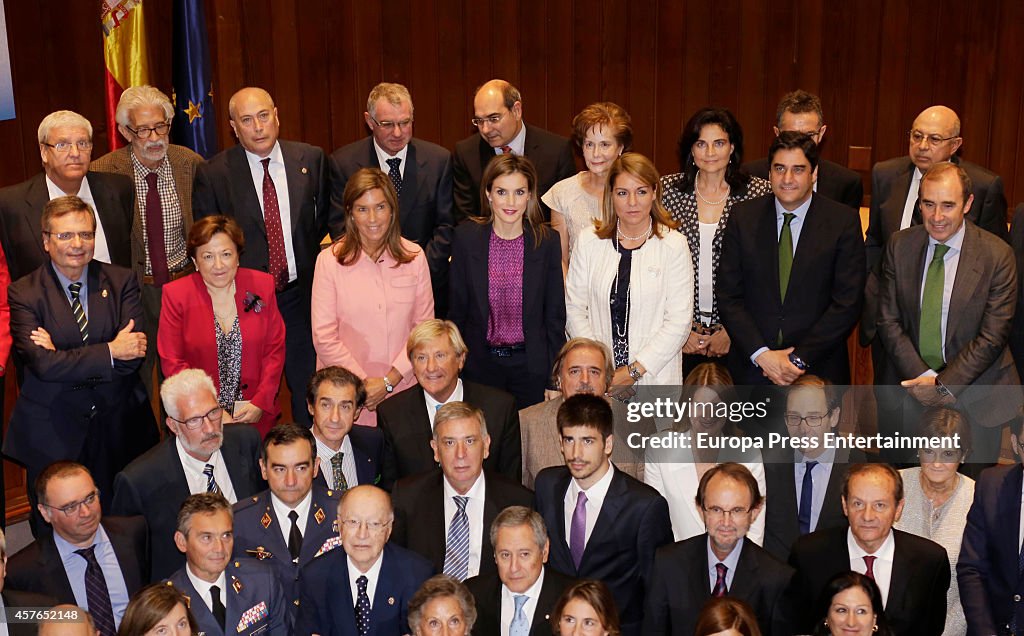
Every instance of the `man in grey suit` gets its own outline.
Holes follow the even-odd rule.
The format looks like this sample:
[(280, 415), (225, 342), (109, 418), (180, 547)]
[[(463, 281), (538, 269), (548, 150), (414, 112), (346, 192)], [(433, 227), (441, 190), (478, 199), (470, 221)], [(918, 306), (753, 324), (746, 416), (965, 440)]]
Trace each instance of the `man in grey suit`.
[(430, 269), (435, 303), (435, 314), (443, 318), (448, 301), (447, 280), (452, 234), (454, 226), (452, 159), (449, 150), (432, 143), (413, 138), (414, 107), (409, 90), (401, 84), (382, 82), (371, 89), (364, 118), (372, 136), (344, 146), (330, 155), (332, 221), (340, 224), (330, 228), (333, 237), (344, 232), (344, 213), (343, 196), (349, 177), (361, 168), (378, 168), (388, 174), (399, 196), (400, 208), (399, 220), (403, 237), (417, 243), (424, 249)]
[(890, 361), (887, 375), (875, 381), (902, 385), (915, 400), (904, 400), (904, 404), (954, 403), (967, 414), (974, 427), (972, 433), (974, 450), (971, 460), (975, 465), (993, 463), (998, 456), (1002, 427), (1020, 412), (1022, 398), (1018, 376), (1007, 346), (1018, 289), (1013, 249), (995, 236), (966, 221), (975, 202), (970, 177), (962, 167), (945, 161), (930, 168), (920, 182), (920, 211), (923, 223), (892, 235), (881, 264), (881, 294), (878, 333)]

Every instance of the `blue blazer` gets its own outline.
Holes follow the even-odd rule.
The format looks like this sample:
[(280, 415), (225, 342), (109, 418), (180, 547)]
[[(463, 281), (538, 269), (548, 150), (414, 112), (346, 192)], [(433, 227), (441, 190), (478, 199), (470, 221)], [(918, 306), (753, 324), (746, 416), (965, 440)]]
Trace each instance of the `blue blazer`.
[[(323, 636), (358, 636), (346, 554), (343, 549), (336, 549), (316, 559), (301, 570), (299, 583), (300, 605), (293, 636), (309, 636), (314, 633)], [(408, 604), (420, 585), (434, 573), (430, 561), (404, 548), (389, 543), (384, 546), (381, 567), (371, 612), (368, 636), (401, 636), (410, 632), (408, 621)]]
[[(288, 635), (286, 602), (281, 588), (270, 567), (253, 559), (239, 559), (231, 562), (226, 570), (226, 590), (221, 591), (226, 611), (224, 629), (218, 624), (211, 611), (192, 584), (184, 568), (177, 570), (167, 579), (189, 599), (189, 608), (197, 623), (200, 631), (207, 636), (243, 635), (284, 636)], [(266, 612), (255, 611), (256, 617), (245, 617), (246, 623), (241, 629), (243, 614), (258, 606)]]

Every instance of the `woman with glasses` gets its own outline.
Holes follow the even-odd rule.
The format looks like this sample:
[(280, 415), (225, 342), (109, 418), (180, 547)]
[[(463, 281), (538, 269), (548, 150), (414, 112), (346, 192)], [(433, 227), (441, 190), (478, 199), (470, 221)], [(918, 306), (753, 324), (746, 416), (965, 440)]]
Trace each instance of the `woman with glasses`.
[(268, 273), (239, 267), (239, 256), (246, 242), (241, 229), (233, 217), (211, 216), (195, 222), (189, 232), (187, 250), (198, 271), (164, 285), (157, 344), (163, 376), (169, 377), (188, 367), (202, 369), (214, 380), (220, 405), (224, 409), (226, 421), (254, 424), (263, 436), (273, 425), (280, 413), (277, 400), (285, 354), (285, 327), (277, 306), (274, 281)]
[(920, 466), (902, 469), (905, 502), (902, 515), (893, 525), (896, 529), (915, 534), (933, 541), (945, 547), (951, 566), (951, 581), (947, 595), (947, 610), (944, 635), (949, 636), (966, 633), (967, 625), (960, 599), (956, 568), (968, 514), (974, 498), (975, 481), (957, 471), (970, 451), (971, 438), (970, 427), (965, 416), (958, 411), (943, 407), (932, 407), (923, 412), (920, 423), (920, 435), (942, 440), (946, 448), (924, 449), (918, 451)]

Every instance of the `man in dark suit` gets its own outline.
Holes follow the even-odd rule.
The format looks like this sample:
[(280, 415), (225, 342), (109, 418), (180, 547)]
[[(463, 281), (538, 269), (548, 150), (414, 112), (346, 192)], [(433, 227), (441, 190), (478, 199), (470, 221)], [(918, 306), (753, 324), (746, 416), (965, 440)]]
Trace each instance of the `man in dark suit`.
[(153, 392), (153, 369), (157, 359), (157, 332), (159, 321), (162, 285), (194, 271), (194, 267), (188, 256), (186, 245), (192, 222), (192, 189), (196, 168), (204, 159), (189, 148), (167, 143), (174, 109), (166, 94), (151, 86), (136, 86), (126, 89), (120, 96), (115, 116), (120, 134), (130, 143), (97, 159), (90, 166), (94, 171), (124, 175), (133, 181), (135, 201), (131, 234), (131, 266), (142, 284), (142, 299), (148, 344), (147, 355), (140, 371), (148, 393)]
[[(394, 517), (389, 496), (385, 491), (370, 485), (360, 485), (343, 493), (338, 510), (341, 548), (328, 552), (302, 569), (299, 582), (300, 604), (293, 636), (356, 636), (360, 634), (373, 634), (377, 636), (400, 636), (409, 632), (408, 605), (416, 590), (434, 573), (429, 561), (409, 550), (388, 542)], [(357, 630), (357, 622), (367, 628)], [(373, 590), (373, 602), (369, 598), (369, 591)]]
[(891, 236), (881, 266), (881, 295), (878, 333), (890, 360), (887, 374), (875, 382), (902, 386), (913, 400), (905, 400), (908, 426), (916, 428), (916, 404), (955, 403), (972, 421), (972, 453), (968, 461), (975, 466), (997, 462), (1003, 426), (1018, 415), (1024, 398), (1008, 346), (1017, 289), (1015, 258), (1009, 245), (965, 220), (975, 202), (969, 177), (962, 167), (948, 162), (934, 165), (921, 180), (919, 200), (923, 223)]
[(169, 576), (168, 580), (190, 600), (190, 609), (201, 633), (211, 636), (266, 634), (270, 636), (285, 636), (289, 634), (290, 621), (288, 616), (290, 605), (272, 567), (255, 559), (238, 558), (233, 561), (233, 517), (230, 505), (220, 493), (209, 492), (189, 496), (179, 509), (174, 541), (178, 550), (185, 554), (186, 564)]
[(55, 111), (42, 120), (38, 129), (38, 140), (44, 172), (22, 183), (0, 190), (0, 238), (13, 282), (37, 269), (48, 261), (42, 239), (41, 215), (48, 201), (67, 195), (77, 195), (94, 209), (97, 218), (95, 256), (97, 260), (128, 268), (132, 267), (130, 244), (134, 190), (130, 180), (122, 176), (89, 171), (92, 147), (92, 127), (87, 119), (71, 111)]
[(144, 516), (148, 525), (152, 555), (152, 580), (161, 580), (183, 565), (184, 558), (174, 547), (177, 509), (189, 495), (204, 492), (220, 492), (231, 503), (258, 493), (266, 487), (258, 471), (259, 435), (254, 427), (240, 424), (223, 426), (223, 416), (212, 380), (200, 369), (188, 369), (166, 379), (161, 388), (162, 406), (168, 414), (166, 423), (172, 435), (130, 464), (115, 477), (112, 510), (115, 514)]
[[(776, 136), (785, 131), (794, 131), (807, 134), (820, 146), (824, 137), (827, 127), (824, 121), (821, 101), (817, 95), (798, 89), (784, 95), (777, 106), (777, 119), (773, 131)], [(859, 174), (841, 165), (824, 159), (820, 159), (814, 187), (815, 192), (859, 211), (863, 197), (863, 184)], [(767, 157), (743, 164), (743, 169), (754, 176), (769, 180), (769, 162)]]
[[(545, 193), (556, 183), (575, 174), (576, 170), (571, 145), (567, 139), (524, 122), (522, 99), (518, 90), (505, 80), (495, 79), (484, 83), (476, 92), (473, 103), (474, 111), (473, 123), (478, 129), (479, 135), (473, 135), (456, 143), (454, 162), (454, 194), (457, 222), (480, 213), (480, 185), (484, 169), (495, 155), (510, 153), (524, 155), (533, 162), (538, 174), (538, 192)], [(541, 202), (546, 219), (550, 217), (550, 210)]]
[(946, 596), (950, 580), (950, 565), (945, 549), (932, 541), (891, 528), (900, 517), (904, 505), (902, 480), (899, 472), (887, 464), (857, 464), (849, 467), (842, 495), (843, 509), (849, 520), (849, 529), (836, 528), (820, 530), (798, 538), (788, 561), (796, 570), (795, 587), (799, 607), (804, 608), (796, 633), (808, 633), (820, 618), (815, 601), (827, 582), (836, 574), (851, 570), (867, 575), (877, 583), (881, 593), (889, 626), (895, 635), (912, 634), (923, 636), (937, 636), (943, 633), (946, 611)]
[(545, 468), (537, 475), (535, 507), (552, 533), (551, 567), (571, 577), (601, 579), (610, 589), (619, 610), (623, 636), (640, 636), (643, 616), (643, 600), (649, 586), (656, 548), (672, 542), (673, 537), (667, 502), (657, 491), (616, 469), (609, 460), (613, 444), (613, 413), (606, 400), (595, 395), (579, 394), (566, 400), (559, 409), (557, 420), (566, 466)]
[(373, 88), (369, 95), (364, 120), (371, 133), (371, 137), (346, 145), (330, 155), (332, 220), (343, 223), (341, 227), (331, 227), (332, 236), (343, 234), (345, 216), (343, 196), (348, 179), (361, 168), (377, 168), (389, 174), (399, 196), (400, 210), (399, 218), (402, 236), (419, 244), (425, 252), (431, 273), (436, 315), (444, 318), (448, 300), (448, 266), (454, 222), (452, 160), (448, 149), (413, 137), (414, 108), (409, 90), (401, 84), (382, 82)]
[(11, 557), (7, 565), (7, 585), (13, 588), (49, 596), (61, 603), (76, 604), (87, 609), (102, 636), (114, 636), (131, 596), (144, 585), (148, 578), (149, 545), (144, 520), (138, 517), (125, 518), (103, 517), (96, 486), (85, 466), (73, 462), (61, 461), (48, 466), (39, 476), (35, 484), (39, 500), (38, 509), (53, 531), (42, 532), (37, 540)]
[(741, 203), (734, 208), (724, 236), (718, 280), (719, 304), (722, 320), (733, 340), (728, 359), (728, 367), (737, 385), (770, 383), (787, 385), (808, 370), (837, 384), (848, 384), (850, 375), (846, 339), (860, 315), (865, 273), (859, 216), (852, 209), (812, 192), (818, 158), (818, 146), (810, 136), (795, 132), (782, 132), (769, 149), (773, 195)]
[(483, 411), (464, 402), (448, 402), (437, 411), (430, 446), (440, 467), (401, 480), (394, 485), (392, 494), (395, 511), (395, 522), (391, 540), (428, 558), (437, 570), (462, 581), (477, 574), (492, 575), (496, 572), (491, 556), (494, 551), (487, 531), (500, 511), (512, 505), (531, 506), (533, 498), (532, 492), (501, 474), (482, 470), (491, 443)]
[(31, 621), (21, 622), (12, 622), (8, 620), (15, 616), (11, 612), (19, 608), (51, 608), (59, 603), (54, 597), (41, 594), (13, 589), (4, 582), (7, 570), (8, 557), (5, 534), (0, 530), (0, 609), (8, 618), (7, 629), (10, 636), (37, 636), (37, 624)]
[(521, 441), (518, 414), (513, 397), (502, 391), (459, 379), (459, 374), (465, 362), (467, 347), (453, 322), (435, 319), (425, 321), (411, 331), (407, 345), (407, 350), (418, 384), (382, 402), (378, 408), (378, 424), (384, 435), (384, 462), (381, 482), (389, 488), (398, 479), (426, 471), (437, 466), (431, 446), (433, 424), (437, 409), (447, 402), (466, 402), (482, 410), (493, 442), (489, 455), (484, 461), (484, 469), (500, 473), (517, 482), (521, 480)]
[(343, 367), (330, 366), (317, 371), (308, 382), (306, 393), (307, 408), (313, 420), (312, 433), (316, 447), (315, 456), (320, 469), (315, 473), (315, 483), (340, 493), (357, 484), (376, 484), (380, 482), (383, 451), (383, 435), (379, 427), (353, 426), (365, 402), (366, 392), (362, 379)]
[(762, 511), (763, 498), (756, 479), (744, 465), (728, 462), (716, 465), (702, 476), (696, 495), (699, 509), (707, 529), (706, 533), (658, 549), (645, 602), (643, 632), (645, 636), (658, 635), (688, 636), (694, 633), (701, 607), (713, 597), (729, 596), (743, 600), (753, 608), (763, 635), (790, 636), (793, 632), (790, 622), (793, 609), (788, 594), (794, 570), (745, 537), (750, 525)]
[(262, 442), (260, 464), (261, 475), (269, 483), (269, 490), (239, 501), (234, 507), (234, 556), (239, 557), (254, 557), (272, 566), (287, 600), (292, 620), (298, 604), (297, 580), (300, 568), (311, 561), (337, 536), (335, 517), (339, 493), (314, 484), (314, 477), (318, 472), (315, 441), (310, 429), (294, 424), (280, 424), (271, 429)]
[(787, 560), (794, 542), (800, 536), (819, 529), (848, 527), (841, 505), (841, 490), (849, 464), (866, 462), (864, 453), (856, 449), (838, 448), (826, 444), (826, 435), (838, 433), (843, 395), (836, 385), (808, 373), (795, 380), (786, 395), (784, 418), (789, 436), (789, 446), (763, 450), (766, 491), (772, 494), (771, 505), (765, 509), (765, 534), (763, 547), (781, 562)]
[(969, 512), (956, 568), (961, 600), (969, 634), (1010, 634), (1019, 632), (1024, 624), (1024, 608), (1019, 600), (1024, 594), (1024, 580), (1021, 576), (1021, 543), (1020, 538), (1021, 518), (1022, 466), (1020, 462), (1024, 440), (1023, 420), (1019, 420), (1012, 425), (1011, 445), (1019, 463), (993, 467), (982, 471), (975, 487), (974, 501)]
[(247, 239), (240, 260), (240, 266), (268, 272), (275, 278), (278, 306), (286, 326), (286, 346), (285, 377), (292, 396), (292, 416), (301, 423), (310, 424), (302, 399), (304, 385), (315, 369), (315, 358), (311, 336), (310, 299), (314, 266), (321, 242), (328, 230), (329, 203), (327, 166), (322, 149), (302, 143), (280, 140), (277, 109), (270, 95), (261, 88), (247, 87), (236, 92), (229, 101), (230, 124), (241, 145), (224, 150), (197, 168), (193, 204), (196, 219), (215, 214), (232, 215), (239, 223)]
[[(108, 504), (115, 474), (158, 441), (157, 429), (138, 370), (147, 350), (138, 282), (129, 270), (93, 260), (96, 237), (95, 215), (86, 203), (74, 195), (47, 202), (41, 221), (48, 262), (10, 286), (11, 328), (14, 345), (23, 365), (24, 378), (4, 444), (4, 454), (26, 467), (27, 483), (33, 483), (43, 468), (52, 462), (72, 458), (88, 467), (100, 490), (102, 500)], [(35, 503), (35, 492), (29, 491), (30, 502)]]
[(551, 630), (550, 616), (562, 592), (573, 583), (573, 579), (546, 567), (550, 544), (544, 522), (540, 514), (525, 506), (510, 506), (497, 515), (489, 527), (490, 542), (493, 546), (493, 558), (497, 566), (496, 573), (478, 575), (466, 580), (465, 584), (475, 599), (477, 618), (474, 629), (477, 633), (509, 636), (515, 626), (517, 633), (532, 636), (546, 636)]

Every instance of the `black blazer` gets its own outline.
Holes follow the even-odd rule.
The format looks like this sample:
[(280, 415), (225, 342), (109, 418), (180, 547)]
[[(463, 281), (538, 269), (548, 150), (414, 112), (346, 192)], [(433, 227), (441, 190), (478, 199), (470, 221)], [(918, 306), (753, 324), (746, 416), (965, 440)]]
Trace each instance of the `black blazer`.
[(624, 636), (639, 635), (643, 616), (643, 600), (651, 582), (651, 574), (657, 548), (672, 543), (673, 537), (667, 502), (656, 490), (616, 469), (594, 528), (585, 549), (579, 569), (573, 563), (566, 534), (563, 501), (572, 477), (565, 465), (543, 469), (536, 478), (535, 508), (543, 517), (548, 530), (550, 542), (549, 565), (566, 575), (602, 580), (610, 589), (618, 607)]
[[(4, 607), (9, 610), (17, 608), (50, 608), (58, 604), (57, 599), (44, 595), (10, 589), (6, 585), (0, 594), (3, 600)], [(8, 622), (7, 628), (10, 636), (36, 636), (38, 632), (38, 622)]]
[[(50, 198), (43, 172), (26, 181), (0, 190), (0, 242), (5, 253), (12, 281), (19, 279), (50, 261), (42, 246), (41, 215)], [(102, 225), (113, 264), (131, 269), (131, 241), (135, 194), (132, 179), (122, 175), (94, 172), (88, 172), (86, 178), (97, 208), (96, 212)]]
[[(470, 216), (480, 215), (480, 188), (483, 172), (487, 165), (496, 155), (494, 150), (478, 133), (457, 142), (454, 157), (454, 195), (457, 223)], [(566, 138), (526, 123), (525, 155), (535, 166), (538, 176), (537, 190), (540, 195), (546, 192), (556, 183), (577, 173), (571, 143)], [(550, 219), (550, 209), (539, 200), (546, 219)]]
[[(174, 435), (168, 435), (164, 441), (136, 459), (115, 477), (112, 510), (113, 514), (145, 516), (149, 531), (149, 543), (153, 547), (150, 581), (163, 580), (185, 564), (185, 558), (173, 542), (178, 510), (190, 493), (184, 471), (178, 455)], [(260, 436), (254, 426), (242, 424), (224, 425), (224, 441), (220, 449), (236, 495), (239, 500), (253, 495), (265, 489), (267, 484), (261, 479), (258, 463)]]
[[(384, 438), (379, 428), (359, 425), (354, 425), (347, 435), (352, 444), (357, 476), (358, 484), (368, 484), (379, 485), (381, 481), (381, 474)], [(328, 483), (324, 475), (324, 470), (320, 470), (313, 482), (327, 488)], [(349, 484), (350, 488), (357, 484)]]
[[(708, 548), (708, 535), (705, 533), (658, 549), (645, 603), (643, 632), (645, 636), (691, 636), (694, 632), (701, 609), (711, 597), (712, 583), (709, 575)], [(789, 594), (794, 570), (749, 540), (744, 540), (728, 596), (745, 601), (753, 609), (762, 633), (766, 636), (789, 636), (793, 634), (791, 622), (793, 608)]]
[[(766, 492), (771, 494), (771, 504), (762, 511), (765, 516), (765, 533), (763, 547), (775, 558), (783, 562), (787, 560), (794, 542), (800, 536), (797, 501), (797, 487), (794, 475), (793, 454), (791, 450), (769, 456), (766, 449), (764, 463)], [(841, 492), (846, 473), (850, 464), (866, 462), (866, 456), (858, 449), (836, 449), (833, 464), (817, 524), (813, 529), (847, 528), (848, 521), (842, 509)]]
[[(450, 519), (445, 519), (443, 473), (439, 467), (424, 473), (399, 480), (393, 487), (392, 496), (395, 517), (390, 541), (410, 549), (431, 561), (436, 571), (442, 572), (445, 560), (447, 531)], [(497, 571), (490, 536), (491, 525), (497, 515), (508, 506), (532, 507), (533, 492), (498, 473), (484, 471), (485, 495), (479, 575), (484, 576), (497, 576)]]
[[(464, 583), (473, 596), (477, 613), (477, 619), (474, 625), (474, 632), (483, 635), (500, 634), (502, 582), (496, 574), (488, 576), (481, 575), (467, 579)], [(544, 567), (544, 578), (531, 621), (529, 636), (550, 636), (552, 628), (550, 620), (551, 614), (563, 591), (576, 582), (573, 578), (566, 576), (548, 567)]]
[[(946, 596), (950, 581), (950, 566), (945, 548), (927, 539), (894, 529), (895, 554), (885, 613), (890, 628), (895, 636), (937, 636), (943, 633), (946, 613)], [(810, 633), (817, 621), (821, 619), (818, 598), (828, 580), (836, 574), (850, 570), (850, 559), (847, 544), (848, 529), (835, 528), (813, 532), (797, 539), (788, 562), (797, 571), (794, 588), (798, 608), (804, 608), (795, 633)]]
[(1024, 607), (1013, 599), (1017, 595), (1024, 595), (1024, 581), (1018, 570), (1020, 544), (1018, 540), (1022, 483), (1022, 466), (1018, 464), (994, 466), (982, 471), (975, 488), (974, 501), (968, 514), (966, 526), (956, 569), (961, 599), (970, 634), (1008, 634), (1009, 624), (1014, 617), (1020, 626), (1024, 620)]
[[(114, 474), (158, 441), (157, 427), (138, 370), (143, 360), (111, 360), (108, 344), (133, 319), (136, 333), (144, 330), (140, 287), (131, 270), (93, 260), (87, 268), (89, 344), (83, 342), (68, 299), (49, 261), (9, 287), (12, 339), (25, 375), (4, 442), (4, 454), (36, 472), (56, 460), (81, 457), (92, 417), (101, 418), (107, 450), (107, 467), (90, 466), (101, 492), (111, 487)], [(48, 331), (57, 350), (52, 352), (32, 343), (30, 333), (40, 325)]]
[[(846, 338), (857, 322), (861, 309), (865, 276), (864, 252), (859, 215), (848, 207), (825, 197), (814, 195), (802, 227), (794, 256), (789, 285), (784, 304), (779, 289), (778, 254), (778, 234), (774, 195), (737, 203), (733, 210), (724, 236), (718, 281), (719, 314), (733, 341), (728, 358), (728, 366), (736, 385), (768, 383), (749, 357), (764, 345), (772, 349), (795, 347), (795, 353), (810, 366), (810, 372), (841, 385), (849, 383), (850, 374)], [(781, 347), (776, 344), (780, 329), (784, 335)]]
[[(863, 183), (861, 177), (858, 173), (832, 161), (821, 159), (818, 164), (817, 193), (859, 211), (863, 198)], [(769, 165), (768, 158), (766, 157), (743, 164), (742, 169), (751, 175), (768, 180), (769, 176)]]
[[(546, 376), (550, 374), (557, 353), (565, 343), (566, 309), (558, 232), (549, 231), (539, 247), (535, 247), (533, 232), (528, 224), (524, 223), (522, 324), (528, 366), (531, 373)], [(487, 332), (489, 320), (489, 243), (493, 226), (467, 222), (456, 229), (452, 253), (450, 319), (458, 326), (468, 348), (464, 377), (485, 383), (490, 374), (491, 358), (488, 353)]]
[[(245, 150), (240, 144), (223, 151), (197, 167), (193, 195), (193, 212), (196, 220), (218, 214), (234, 217), (240, 225), (246, 240), (245, 248), (240, 257), (240, 266), (267, 272), (269, 268), (268, 246), (261, 205), (262, 193), (255, 189)], [(285, 166), (291, 218), (292, 243), (296, 261), (298, 281), (308, 294), (312, 284), (314, 264), (320, 249), (320, 243), (328, 229), (329, 202), (327, 166), (322, 149), (304, 143), (279, 140)]]
[[(432, 431), (422, 387), (417, 384), (382, 402), (377, 409), (378, 425), (384, 435), (384, 451), (381, 483), (388, 489), (399, 479), (429, 470), (437, 466), (430, 443)], [(512, 396), (500, 390), (463, 380), (464, 401), (484, 411), (491, 443), (489, 457), (483, 461), (484, 470), (498, 472), (521, 484), (522, 454), (519, 415)]]
[[(47, 525), (35, 541), (10, 557), (4, 586), (51, 597), (61, 604), (76, 604), (74, 593), (53, 538), (52, 530)], [(149, 578), (149, 563), (150, 545), (147, 534), (145, 520), (140, 517), (108, 517), (104, 516), (101, 523), (111, 542), (123, 576), (129, 597), (146, 584)]]

